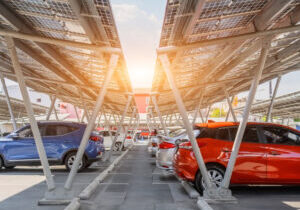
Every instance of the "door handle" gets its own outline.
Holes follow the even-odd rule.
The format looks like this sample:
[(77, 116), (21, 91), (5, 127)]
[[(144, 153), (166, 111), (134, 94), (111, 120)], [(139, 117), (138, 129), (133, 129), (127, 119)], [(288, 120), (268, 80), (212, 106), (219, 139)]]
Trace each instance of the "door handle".
[(228, 153), (232, 151), (227, 148), (223, 148), (222, 151), (223, 152)]
[(280, 153), (276, 151), (270, 151), (270, 154), (276, 156), (276, 155), (280, 155)]

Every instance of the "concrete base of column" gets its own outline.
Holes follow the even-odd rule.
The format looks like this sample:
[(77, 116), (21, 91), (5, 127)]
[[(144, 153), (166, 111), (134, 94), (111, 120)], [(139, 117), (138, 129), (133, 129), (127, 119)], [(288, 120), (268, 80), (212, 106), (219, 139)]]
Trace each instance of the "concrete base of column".
[(226, 188), (210, 188), (212, 189), (208, 189), (203, 192), (203, 196), (202, 198), (208, 203), (237, 203), (237, 199), (233, 196), (231, 190)]
[(68, 205), (76, 195), (74, 194), (76, 193), (71, 190), (67, 190), (64, 188), (55, 188), (54, 190), (46, 192), (44, 198), (38, 201), (38, 205)]

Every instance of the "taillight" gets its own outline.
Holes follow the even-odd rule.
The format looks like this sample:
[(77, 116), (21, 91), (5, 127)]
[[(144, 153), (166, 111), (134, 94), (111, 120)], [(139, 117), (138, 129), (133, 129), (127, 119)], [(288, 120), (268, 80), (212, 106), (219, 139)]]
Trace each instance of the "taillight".
[(154, 143), (153, 141), (152, 146), (153, 147), (157, 147), (157, 143)]
[(190, 142), (186, 142), (188, 143), (183, 143), (179, 144), (178, 148), (181, 149), (192, 150), (192, 147)]
[(101, 140), (101, 138), (97, 136), (90, 136), (89, 140), (96, 142)]
[(131, 136), (127, 136), (126, 139), (131, 139)]
[(175, 144), (174, 144), (167, 142), (163, 141), (165, 142), (160, 143), (159, 146), (160, 149), (168, 149), (175, 148)]

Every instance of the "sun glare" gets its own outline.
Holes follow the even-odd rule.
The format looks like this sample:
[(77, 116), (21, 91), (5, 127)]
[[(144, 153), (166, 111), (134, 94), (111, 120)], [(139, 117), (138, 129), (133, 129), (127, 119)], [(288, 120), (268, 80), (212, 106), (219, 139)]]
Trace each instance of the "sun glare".
[(154, 67), (150, 66), (149, 67), (145, 66), (140, 66), (142, 67), (136, 66), (130, 67), (129, 65), (128, 70), (129, 74), (131, 82), (131, 83), (133, 86), (133, 88), (151, 88), (154, 71)]

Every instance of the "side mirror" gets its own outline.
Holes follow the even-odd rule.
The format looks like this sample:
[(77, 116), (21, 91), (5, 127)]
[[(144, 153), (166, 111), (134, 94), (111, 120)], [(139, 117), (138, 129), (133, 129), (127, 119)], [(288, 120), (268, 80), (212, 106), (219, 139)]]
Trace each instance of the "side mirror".
[(189, 140), (187, 139), (179, 139), (175, 141), (175, 143), (177, 146), (182, 143), (189, 142)]
[(17, 133), (13, 133), (9, 136), (14, 140), (20, 139), (19, 138), (19, 134)]

